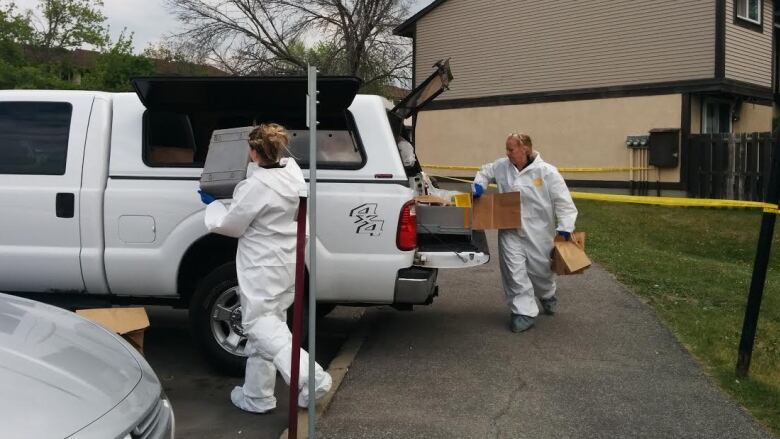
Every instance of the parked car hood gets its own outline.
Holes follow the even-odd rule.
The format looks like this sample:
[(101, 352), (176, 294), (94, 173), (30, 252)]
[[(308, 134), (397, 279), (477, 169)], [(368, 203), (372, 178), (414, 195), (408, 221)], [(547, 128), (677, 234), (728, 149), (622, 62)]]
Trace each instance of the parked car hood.
[(25, 432), (26, 437), (44, 437), (52, 432), (72, 434), (105, 414), (126, 397), (142, 378), (142, 369), (138, 362), (119, 338), (101, 327), (73, 313), (41, 303), (0, 294), (0, 410), (3, 420), (3, 430), (14, 432)]

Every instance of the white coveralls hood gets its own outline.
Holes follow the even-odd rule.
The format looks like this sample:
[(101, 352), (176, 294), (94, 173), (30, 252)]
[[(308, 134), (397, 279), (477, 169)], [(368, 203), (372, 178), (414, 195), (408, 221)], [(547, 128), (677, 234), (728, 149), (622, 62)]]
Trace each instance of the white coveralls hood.
[[(236, 406), (248, 411), (265, 412), (275, 407), (274, 387), (277, 368), (289, 385), (291, 369), (291, 334), (286, 324), (286, 310), (294, 300), (295, 255), (297, 237), (296, 215), (299, 204), (299, 195), (305, 191), (306, 185), (301, 170), (293, 159), (282, 159), (280, 168), (264, 168), (250, 165), (249, 176), (235, 187), (232, 201), (228, 207), (219, 201), (207, 205), (205, 220), (207, 228), (212, 232), (238, 238), (236, 264), (244, 332), (248, 339), (246, 351), (248, 357), (244, 387), (235, 387), (230, 398)], [(308, 354), (301, 349), (299, 405), (306, 406), (308, 399)], [(315, 365), (316, 399), (327, 393), (331, 385), (331, 378), (320, 366)]]
[(490, 182), (497, 182), (499, 192), (519, 192), (521, 199), (521, 229), (499, 230), (499, 256), (502, 281), (510, 311), (514, 314), (536, 317), (539, 312), (534, 296), (546, 299), (555, 296), (556, 286), (551, 268), (551, 255), (556, 230), (572, 232), (575, 227), (577, 211), (565, 182), (555, 167), (545, 162), (538, 152), (534, 152), (533, 161), (520, 171), (506, 157), (482, 166), (473, 183), (487, 187)]

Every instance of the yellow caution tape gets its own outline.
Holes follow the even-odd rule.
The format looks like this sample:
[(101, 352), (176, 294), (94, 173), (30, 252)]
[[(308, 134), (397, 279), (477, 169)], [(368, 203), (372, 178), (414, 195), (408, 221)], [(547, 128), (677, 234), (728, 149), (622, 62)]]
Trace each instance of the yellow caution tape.
[[(562, 167), (557, 170), (564, 173), (590, 173), (613, 172), (617, 172), (640, 171), (649, 170), (652, 168), (644, 167)], [(452, 170), (471, 171), (476, 171), (480, 170), (480, 166), (431, 165), (422, 165), (422, 167), (430, 169)]]
[(563, 173), (576, 173), (574, 172), (583, 173), (617, 172), (640, 171), (646, 171), (652, 169), (647, 167), (583, 167), (579, 168), (573, 167), (562, 167), (557, 170)]
[[(734, 208), (760, 208), (766, 213), (780, 214), (780, 210), (776, 204), (761, 202), (734, 200), (707, 199), (672, 197), (662, 197), (640, 196), (609, 194), (585, 192), (571, 192), (572, 198), (577, 199), (638, 204), (686, 207), (711, 207)], [(472, 181), (458, 178), (430, 175), (433, 177), (472, 184)], [(496, 187), (496, 184), (490, 184), (489, 187)]]
[(622, 195), (582, 192), (571, 192), (572, 198), (590, 200), (639, 204), (645, 204), (667, 206), (692, 207), (713, 207), (736, 208), (750, 208), (773, 209), (777, 210), (777, 205), (761, 202), (733, 200), (708, 199), (670, 197), (661, 197), (639, 196)]

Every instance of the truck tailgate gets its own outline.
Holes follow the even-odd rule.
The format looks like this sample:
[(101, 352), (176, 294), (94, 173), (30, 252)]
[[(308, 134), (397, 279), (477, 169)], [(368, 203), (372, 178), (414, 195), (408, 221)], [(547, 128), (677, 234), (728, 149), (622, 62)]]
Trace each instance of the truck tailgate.
[(430, 268), (463, 268), (476, 266), (488, 263), (490, 256), (487, 241), (484, 231), (473, 231), (469, 234), (431, 234), (427, 233), (418, 235), (418, 247), (415, 257), (415, 265)]

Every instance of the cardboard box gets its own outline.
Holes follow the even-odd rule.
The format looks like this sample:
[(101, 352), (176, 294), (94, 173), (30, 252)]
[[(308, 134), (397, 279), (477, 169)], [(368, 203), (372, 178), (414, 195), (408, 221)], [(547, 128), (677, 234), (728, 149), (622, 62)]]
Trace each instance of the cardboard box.
[(143, 307), (130, 307), (128, 308), (102, 308), (77, 310), (76, 313), (94, 322), (99, 324), (105, 328), (120, 335), (133, 346), (143, 355), (144, 334), (145, 330), (150, 325), (147, 314)]
[(449, 201), (437, 196), (433, 195), (421, 195), (415, 197), (415, 201), (419, 204), (434, 205), (438, 205), (443, 206), (453, 204), (449, 202)]
[(474, 200), (472, 229), (477, 230), (502, 229), (516, 229), (521, 227), (521, 205), (519, 192), (508, 192), (504, 193), (485, 194)]
[(592, 264), (585, 252), (585, 238), (586, 236), (584, 232), (575, 232), (571, 234), (571, 240), (567, 241), (559, 236), (555, 236), (551, 268), (556, 274), (561, 275), (581, 274)]

